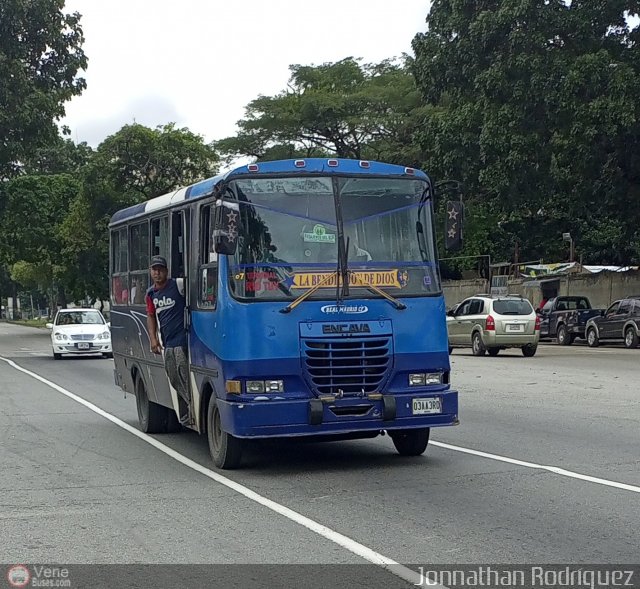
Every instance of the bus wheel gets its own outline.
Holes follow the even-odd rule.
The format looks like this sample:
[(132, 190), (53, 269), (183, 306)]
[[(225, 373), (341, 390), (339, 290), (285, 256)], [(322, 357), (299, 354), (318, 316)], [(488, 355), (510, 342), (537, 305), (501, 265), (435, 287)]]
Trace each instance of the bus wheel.
[(214, 463), (218, 468), (225, 469), (234, 469), (238, 467), (241, 459), (243, 446), (243, 440), (235, 437), (222, 430), (220, 411), (219, 410), (214, 396), (212, 395), (209, 404), (207, 414), (207, 434), (210, 452)]
[(136, 403), (138, 416), (141, 430), (145, 433), (159, 433), (165, 431), (166, 423), (166, 408), (150, 401), (147, 394), (146, 387), (142, 378), (138, 377), (136, 381)]
[(400, 431), (390, 431), (389, 434), (398, 453), (403, 456), (418, 456), (424, 453), (428, 444), (430, 432), (430, 428), (415, 429)]

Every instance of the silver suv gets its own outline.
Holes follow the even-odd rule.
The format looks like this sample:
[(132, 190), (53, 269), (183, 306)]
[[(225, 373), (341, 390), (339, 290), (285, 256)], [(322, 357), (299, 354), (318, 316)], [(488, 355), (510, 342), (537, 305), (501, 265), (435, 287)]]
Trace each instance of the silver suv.
[(540, 320), (529, 301), (523, 297), (510, 295), (498, 297), (483, 294), (467, 298), (448, 313), (447, 320), (449, 351), (458, 347), (471, 347), (474, 356), (483, 356), (486, 352), (491, 356), (497, 356), (500, 350), (519, 347), (525, 357), (532, 357), (536, 354), (540, 332)]

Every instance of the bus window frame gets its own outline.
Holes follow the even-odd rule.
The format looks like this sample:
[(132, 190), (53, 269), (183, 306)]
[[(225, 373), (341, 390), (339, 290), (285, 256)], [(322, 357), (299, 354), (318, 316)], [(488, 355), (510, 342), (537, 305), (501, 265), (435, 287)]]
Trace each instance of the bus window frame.
[[(198, 310), (211, 311), (217, 309), (217, 304), (219, 292), (219, 255), (213, 251), (213, 226), (215, 223), (215, 202), (209, 200), (199, 204), (196, 211), (196, 215), (198, 227), (197, 278), (198, 289), (197, 294), (196, 303)], [(204, 292), (204, 281), (208, 279), (208, 274), (212, 269), (214, 273), (213, 280), (213, 301), (208, 301), (203, 298)], [(208, 223), (204, 223), (204, 212), (208, 210)], [(207, 273), (206, 279), (205, 272)]]
[[(169, 257), (171, 235), (169, 223), (170, 212), (164, 212), (163, 214), (155, 215), (149, 218), (150, 229), (149, 236), (149, 259), (154, 256), (158, 255), (164, 257), (165, 259), (169, 259)], [(166, 228), (165, 243), (165, 251), (162, 252), (161, 245), (158, 245), (157, 252), (154, 238), (155, 236), (153, 229), (154, 223), (158, 223), (159, 229), (162, 229), (162, 221), (166, 221), (165, 230)], [(161, 237), (161, 232), (159, 232), (157, 236)]]
[[(145, 306), (145, 296), (150, 286), (151, 281), (148, 266), (149, 255), (151, 248), (151, 219), (148, 218), (130, 223), (127, 227), (128, 245), (129, 249), (128, 256), (128, 273), (129, 295), (128, 306)], [(133, 242), (132, 235), (135, 228), (146, 226), (147, 230), (146, 237), (146, 252), (142, 252), (144, 256), (143, 264), (144, 268), (132, 268), (133, 250), (131, 246)], [(135, 302), (132, 295), (134, 279), (139, 279), (142, 278), (143, 292), (142, 297), (136, 290), (136, 296), (140, 302)], [(140, 256), (141, 252), (136, 252), (135, 255)]]
[[(129, 298), (130, 294), (129, 281), (129, 239), (128, 226), (127, 224), (111, 228), (110, 241), (110, 301), (111, 305), (116, 306), (129, 306)], [(120, 246), (122, 242), (122, 235), (124, 235), (126, 240), (125, 265), (125, 270), (119, 269), (119, 272), (114, 272), (116, 265), (116, 257), (119, 259), (121, 255)], [(116, 280), (120, 282), (120, 295), (116, 299), (116, 294), (113, 287)], [(114, 248), (114, 234), (118, 234), (118, 253)], [(127, 293), (126, 300), (121, 296), (125, 289)], [(125, 282), (123, 286), (122, 282), (123, 278)], [(121, 289), (124, 285), (124, 290)]]

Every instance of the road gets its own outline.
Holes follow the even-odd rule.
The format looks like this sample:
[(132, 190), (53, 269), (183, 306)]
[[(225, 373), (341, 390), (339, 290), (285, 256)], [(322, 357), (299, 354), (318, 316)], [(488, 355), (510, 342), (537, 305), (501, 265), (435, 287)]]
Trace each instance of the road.
[[(640, 536), (640, 389), (638, 385), (640, 350), (541, 345), (535, 358), (523, 358), (518, 350), (480, 359), (461, 349), (452, 352), (452, 382), (460, 392), (460, 427), (432, 430), (432, 444), (422, 458), (398, 457), (389, 438), (324, 444), (254, 443), (241, 471), (215, 471), (218, 481), (201, 472), (212, 468), (205, 439), (191, 432), (153, 437), (203, 469), (184, 464), (47, 384), (0, 359), (0, 539), (0, 562), (149, 563), (363, 563), (358, 546), (405, 564), (460, 563), (639, 563)], [(91, 403), (128, 425), (137, 427), (135, 399), (113, 386), (113, 361), (99, 358), (52, 360), (47, 331), (0, 323), (0, 356)], [(283, 509), (257, 502), (250, 492), (301, 515), (299, 522)], [(324, 536), (308, 526), (309, 520), (330, 529)], [(232, 488), (221, 480), (240, 483), (248, 494)], [(560, 473), (540, 467), (559, 467)]]

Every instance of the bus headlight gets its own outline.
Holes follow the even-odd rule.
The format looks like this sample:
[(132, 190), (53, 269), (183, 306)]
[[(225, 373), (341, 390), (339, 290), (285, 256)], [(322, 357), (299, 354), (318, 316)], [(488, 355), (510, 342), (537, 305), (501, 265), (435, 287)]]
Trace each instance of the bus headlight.
[(283, 380), (269, 380), (265, 382), (265, 392), (270, 393), (280, 393), (284, 392)]
[(409, 386), (424, 386), (442, 384), (442, 372), (437, 372), (435, 373), (419, 373), (409, 374)]
[(265, 385), (264, 381), (246, 381), (246, 392), (249, 394), (257, 394), (265, 392)]
[(280, 393), (284, 392), (283, 380), (268, 380), (266, 381), (246, 381), (246, 393), (250, 394), (271, 393)]

